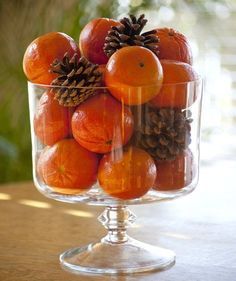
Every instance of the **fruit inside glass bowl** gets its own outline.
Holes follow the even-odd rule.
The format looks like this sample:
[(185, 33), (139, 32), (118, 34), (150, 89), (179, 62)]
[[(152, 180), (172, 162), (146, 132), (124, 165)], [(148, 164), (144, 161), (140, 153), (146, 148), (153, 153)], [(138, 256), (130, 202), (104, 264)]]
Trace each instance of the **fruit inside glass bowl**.
[[(105, 204), (104, 200), (110, 204), (121, 204), (120, 200), (127, 200), (126, 204), (135, 204), (175, 197), (191, 192), (195, 186), (198, 176), (198, 141), (199, 125), (198, 120), (200, 96), (196, 99), (196, 94), (200, 89), (200, 80), (187, 83), (184, 87), (190, 89), (186, 95), (194, 95), (195, 100), (191, 107), (183, 109), (168, 107), (155, 107), (152, 102), (138, 105), (127, 105), (115, 99), (107, 87), (100, 87), (92, 89), (97, 93), (76, 107), (65, 107), (59, 104), (56, 99), (51, 99), (55, 86), (43, 86), (29, 83), (29, 95), (31, 107), (32, 135), (34, 151), (33, 158), (35, 169), (35, 180), (39, 189), (55, 199), (77, 202), (90, 201), (94, 204)], [(138, 93), (142, 93), (142, 87), (134, 87)], [(91, 179), (86, 185), (87, 178)], [(144, 86), (147, 91), (148, 86)]]

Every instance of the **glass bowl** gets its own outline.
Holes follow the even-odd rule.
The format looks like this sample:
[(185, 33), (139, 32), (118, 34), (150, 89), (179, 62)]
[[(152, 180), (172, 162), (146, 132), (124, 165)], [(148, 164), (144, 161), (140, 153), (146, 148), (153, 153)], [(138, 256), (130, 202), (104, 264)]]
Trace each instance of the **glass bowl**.
[[(63, 268), (75, 273), (84, 272), (106, 274), (122, 274), (167, 269), (175, 263), (175, 255), (173, 251), (139, 242), (128, 236), (126, 230), (135, 220), (135, 215), (128, 209), (128, 205), (135, 205), (151, 203), (174, 199), (188, 194), (194, 190), (198, 181), (201, 104), (202, 94), (202, 80), (190, 81), (192, 82), (173, 84), (166, 84), (162, 86), (172, 99), (168, 100), (160, 98), (142, 104), (142, 94), (155, 89), (155, 85), (135, 87), (125, 87), (127, 94), (140, 96), (140, 104), (134, 105), (124, 104), (123, 100), (116, 100), (112, 95), (113, 91), (124, 91), (124, 87), (117, 88), (98, 87), (94, 88), (72, 88), (34, 84), (28, 81), (28, 87), (32, 143), (33, 177), (36, 188), (45, 196), (62, 202), (106, 206), (105, 211), (97, 218), (107, 230), (107, 235), (98, 241), (85, 246), (70, 249), (60, 255), (60, 261)], [(67, 107), (62, 104), (69, 95), (73, 98), (73, 93), (88, 93), (89, 97), (79, 105)]]

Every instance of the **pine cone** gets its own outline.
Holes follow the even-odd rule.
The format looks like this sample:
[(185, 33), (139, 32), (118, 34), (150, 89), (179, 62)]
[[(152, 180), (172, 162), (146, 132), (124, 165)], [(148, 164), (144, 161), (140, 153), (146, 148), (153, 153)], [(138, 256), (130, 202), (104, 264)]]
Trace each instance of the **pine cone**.
[(105, 39), (104, 51), (109, 58), (117, 49), (128, 46), (136, 46), (134, 45), (141, 46), (147, 48), (157, 55), (158, 53), (158, 48), (157, 44), (159, 41), (156, 30), (152, 30), (141, 34), (142, 29), (147, 24), (147, 19), (144, 19), (144, 13), (138, 19), (134, 16), (130, 14), (130, 19), (126, 17), (120, 20), (121, 26), (113, 26)]
[(94, 87), (97, 87), (101, 85), (101, 74), (98, 70), (98, 65), (90, 63), (85, 57), (78, 58), (78, 55), (76, 54), (70, 59), (67, 53), (66, 53), (61, 61), (55, 59), (51, 65), (51, 72), (55, 73), (59, 75), (57, 78), (52, 81), (51, 85), (60, 86), (66, 86), (58, 88), (56, 87), (52, 89), (55, 95), (55, 99), (57, 99), (61, 105), (68, 106), (74, 106), (78, 105), (84, 101), (88, 98), (96, 93)]
[(142, 114), (142, 119), (135, 135), (135, 145), (146, 150), (155, 160), (174, 160), (176, 156), (182, 152), (187, 148), (191, 141), (191, 137), (190, 133), (191, 129), (190, 123), (192, 122), (191, 115), (191, 111), (181, 111), (180, 109), (166, 108), (157, 109), (157, 108), (144, 106)]

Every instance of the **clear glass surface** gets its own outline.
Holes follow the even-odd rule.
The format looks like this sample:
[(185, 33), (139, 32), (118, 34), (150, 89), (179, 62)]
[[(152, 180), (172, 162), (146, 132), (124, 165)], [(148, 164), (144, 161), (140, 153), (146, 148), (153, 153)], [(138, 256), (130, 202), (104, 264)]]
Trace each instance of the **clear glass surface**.
[[(161, 105), (152, 102), (136, 105), (128, 105), (112, 97), (109, 89), (105, 87), (88, 89), (92, 92), (92, 96), (81, 104), (86, 106), (82, 109), (81, 105), (73, 107), (65, 107), (52, 97), (55, 91), (65, 91), (65, 87), (58, 87), (28, 83), (32, 146), (33, 172), (34, 183), (38, 190), (49, 198), (64, 202), (73, 203), (81, 202), (92, 205), (101, 205), (107, 207), (99, 219), (109, 233), (99, 241), (89, 245), (68, 250), (60, 256), (61, 265), (66, 269), (75, 273), (86, 272), (104, 274), (122, 274), (166, 269), (175, 263), (175, 254), (171, 251), (139, 242), (129, 237), (126, 232), (127, 227), (135, 221), (135, 217), (126, 206), (174, 199), (190, 193), (196, 187), (198, 180), (199, 151), (202, 87), (202, 81), (198, 80), (193, 82), (165, 85), (167, 91), (171, 92), (173, 102), (158, 101)], [(114, 100), (110, 103), (102, 99), (94, 108), (90, 106), (89, 123), (77, 128), (76, 122), (80, 122), (86, 113), (88, 101), (93, 99), (98, 95)], [(89, 153), (83, 152), (78, 160), (83, 162), (78, 164), (77, 150), (68, 150), (67, 142), (81, 146)], [(133, 94), (141, 95), (149, 89), (145, 86), (125, 90)], [(84, 91), (89, 88), (75, 88)], [(179, 95), (185, 95), (184, 99), (180, 99)], [(96, 118), (97, 113), (104, 118)], [(130, 189), (126, 186), (133, 184)], [(153, 181), (154, 173), (156, 179)], [(86, 139), (89, 134), (90, 139)]]

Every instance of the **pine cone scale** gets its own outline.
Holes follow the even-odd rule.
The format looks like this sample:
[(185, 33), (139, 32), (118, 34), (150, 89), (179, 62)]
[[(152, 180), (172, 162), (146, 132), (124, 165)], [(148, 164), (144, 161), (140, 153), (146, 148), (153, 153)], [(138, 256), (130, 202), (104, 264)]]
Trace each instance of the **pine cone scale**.
[(126, 47), (131, 46), (127, 43), (120, 43), (120, 47)]
[(158, 39), (151, 37), (152, 38), (147, 38), (142, 42), (145, 44), (157, 43), (158, 41)]
[(68, 79), (66, 80), (62, 83), (62, 86), (68, 86), (70, 84)]
[(76, 87), (77, 83), (75, 79), (71, 84), (70, 82), (69, 88), (73, 88)]
[(144, 43), (140, 41), (136, 40), (133, 41), (135, 45), (140, 46), (144, 46)]
[[(131, 37), (129, 36), (124, 34), (120, 34), (118, 35), (120, 39), (122, 42), (126, 41)], [(110, 38), (113, 40), (119, 42), (119, 39), (113, 36), (113, 37)]]
[(112, 41), (114, 42), (110, 42), (109, 45), (114, 48), (118, 47), (119, 45), (119, 43)]
[(76, 72), (74, 68), (67, 76), (69, 78), (73, 77), (74, 76)]
[[(157, 31), (155, 30), (152, 30), (142, 33), (143, 36), (148, 37), (148, 36), (157, 34)], [(158, 37), (157, 36), (157, 38), (158, 38)]]
[(70, 97), (72, 97), (72, 98), (76, 96), (77, 94), (77, 92), (78, 91), (74, 90), (70, 93)]
[(143, 41), (145, 41), (145, 37), (141, 35), (136, 35), (133, 37), (137, 40), (145, 42)]
[[(137, 22), (141, 24), (142, 23), (144, 18), (145, 18), (145, 15), (143, 14), (141, 14), (137, 21)], [(133, 17), (136, 19), (134, 16)]]
[(83, 67), (81, 67), (76, 71), (76, 75), (80, 75), (83, 71)]
[(83, 87), (85, 84), (85, 80), (84, 79), (82, 80), (78, 83), (77, 83), (76, 87)]

